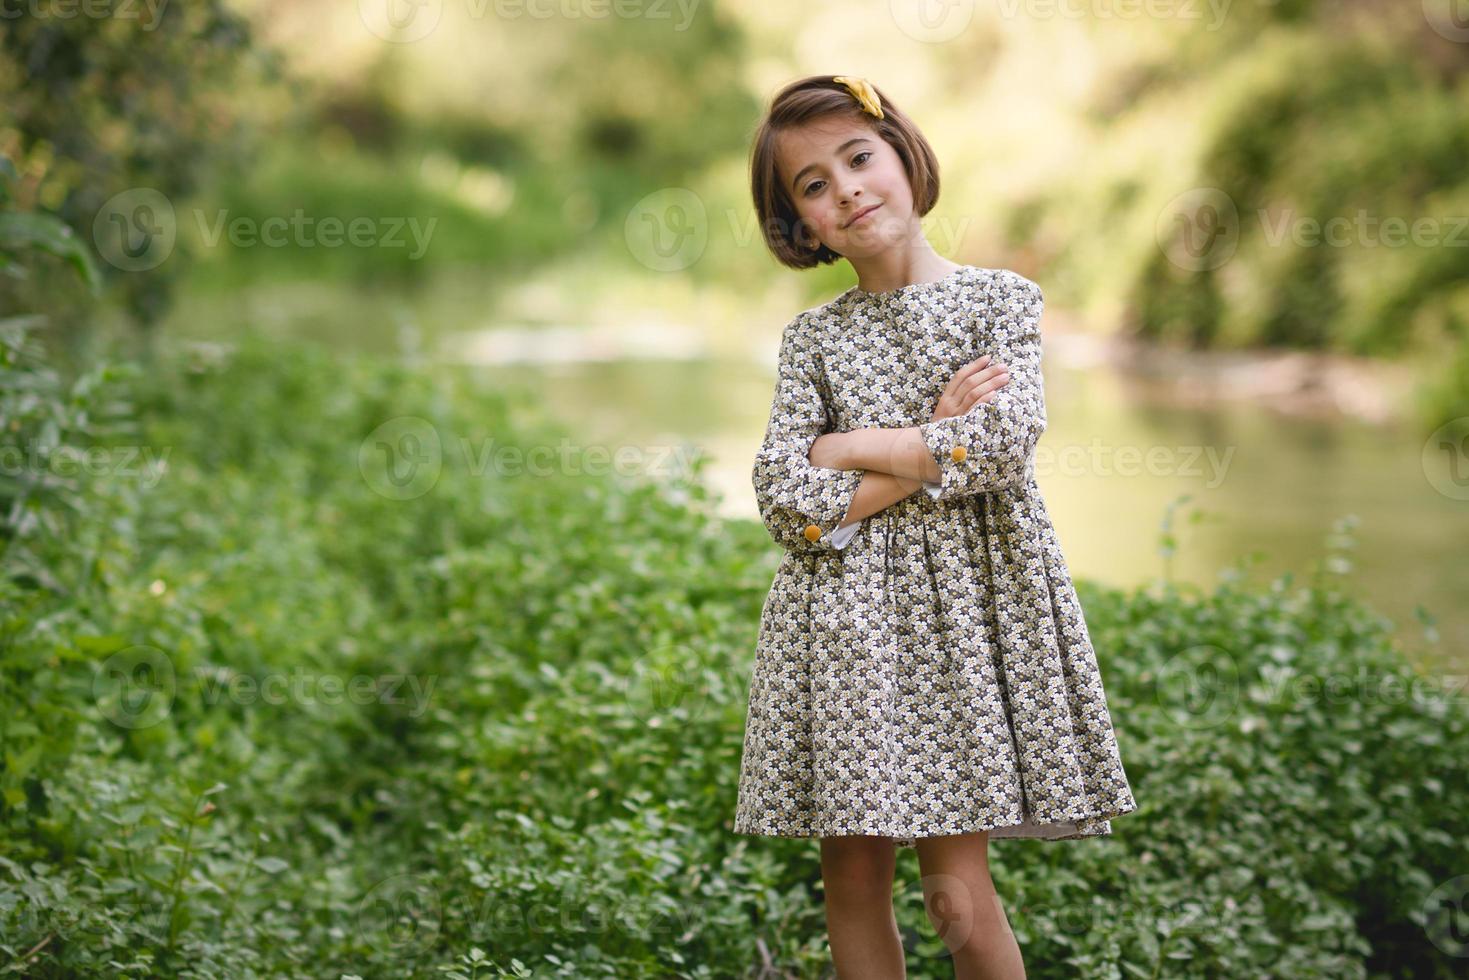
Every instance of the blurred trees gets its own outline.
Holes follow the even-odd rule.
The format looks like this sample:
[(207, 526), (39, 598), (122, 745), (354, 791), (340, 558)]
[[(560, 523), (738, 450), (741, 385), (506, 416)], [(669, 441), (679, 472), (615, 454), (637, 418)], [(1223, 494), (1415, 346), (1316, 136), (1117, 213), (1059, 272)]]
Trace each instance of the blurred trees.
[(1451, 4), (1430, 0), (1409, 10), (1385, 1), (1283, 0), (1274, 4), (1231, 4), (1217, 22), (1202, 27), (1159, 19), (1144, 24), (1150, 31), (1090, 82), (1073, 148), (1080, 165), (1033, 185), (1001, 208), (1010, 246), (1032, 252), (1064, 285), (1067, 305), (1084, 309), (1100, 324), (1165, 344), (1201, 348), (1279, 347), (1417, 359), (1428, 367), (1418, 409), (1431, 430), (1448, 417), (1469, 414), (1469, 124), (1469, 33), (1450, 18)]
[[(679, 4), (651, 4), (567, 11), (544, 4), (448, 3), (419, 7), (393, 30), (352, 5), (332, 0), (240, 0), (267, 41), (291, 52), (292, 68), (311, 83), (293, 146), (279, 145), (281, 170), (252, 189), (221, 186), (222, 202), (242, 214), (286, 208), (297, 188), (317, 210), (348, 211), (353, 199), (377, 201), (375, 213), (441, 217), (430, 260), (408, 271), (388, 256), (301, 256), (309, 269), (333, 263), (361, 282), (397, 275), (408, 289), (421, 283), (426, 266), (455, 262), (481, 265), (491, 275), (506, 278), (580, 251), (612, 264), (627, 258), (622, 223), (630, 206), (656, 189), (695, 184), (706, 170), (743, 157), (761, 104), (743, 78), (750, 56), (742, 29), (717, 2), (696, 3), (686, 17)], [(358, 158), (332, 167), (326, 187), (309, 170), (343, 149)], [(246, 263), (271, 262), (269, 255), (239, 256)], [(381, 188), (371, 191), (372, 168), (378, 168)], [(338, 194), (342, 179), (358, 185)]]
[[(959, 258), (1052, 277), (1055, 298), (1101, 326), (1192, 347), (1288, 346), (1387, 356), (1432, 355), (1447, 370), (1433, 384), (1434, 412), (1469, 411), (1469, 246), (1469, 179), (1469, 50), (1448, 0), (1426, 0), (1408, 15), (1387, 0), (1298, 0), (1185, 8), (1128, 19), (986, 11), (947, 44), (893, 35), (891, 17), (818, 2), (796, 14), (744, 2), (636, 6), (633, 15), (580, 16), (485, 2), (413, 7), (433, 22), (373, 22), (374, 6), (334, 0), (216, 0), (100, 19), (24, 16), (6, 21), (0, 40), (0, 149), (17, 160), (19, 201), (70, 223), (104, 260), (119, 238), (146, 239), (151, 227), (141, 207), (95, 219), (120, 191), (154, 188), (175, 204), (194, 197), (234, 217), (261, 220), (282, 215), (404, 217), (436, 222), (432, 251), (420, 262), (388, 249), (214, 248), (205, 286), (227, 292), (249, 283), (311, 277), (323, 282), (430, 289), (427, 270), (453, 264), (502, 282), (579, 252), (601, 265), (634, 267), (622, 223), (635, 203), (664, 188), (689, 188), (708, 209), (709, 253), (686, 273), (741, 285), (780, 273), (754, 240), (731, 242), (750, 213), (744, 166), (754, 125), (773, 84), (810, 72), (864, 66), (929, 132), (942, 153), (946, 187), (937, 216), (961, 229), (937, 246)], [(127, 274), (103, 261), (113, 293), (143, 322), (157, 318), (197, 243), (180, 227), (179, 259)], [(45, 261), (28, 285), (56, 311), (71, 294), (48, 288)], [(815, 296), (849, 273), (831, 268), (802, 279)], [(0, 302), (13, 303), (22, 283), (0, 283)]]
[[(247, 158), (254, 134), (251, 114), (253, 85), (278, 78), (277, 58), (253, 45), (249, 24), (220, 0), (155, 5), (110, 3), (80, 5), (65, 15), (62, 5), (7, 5), (0, 40), (0, 151), (15, 161), (14, 209), (46, 211), (74, 229), (102, 259), (141, 252), (153, 236), (170, 233), (161, 216), (115, 195), (152, 188), (174, 203), (191, 193), (207, 167), (236, 168)], [(90, 299), (74, 294), (53, 262), (37, 261), (34, 276), (0, 278), (0, 309), (47, 309), (62, 326), (74, 328), (91, 309)], [(184, 263), (170, 260), (149, 268), (119, 268), (115, 260), (99, 263), (115, 296), (135, 318), (146, 324), (160, 317)]]

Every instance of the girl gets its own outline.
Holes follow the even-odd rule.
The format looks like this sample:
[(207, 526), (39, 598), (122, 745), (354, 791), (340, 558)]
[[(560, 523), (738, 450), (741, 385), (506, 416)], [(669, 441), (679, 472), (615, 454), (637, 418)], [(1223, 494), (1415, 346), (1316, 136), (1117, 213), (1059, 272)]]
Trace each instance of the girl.
[(800, 270), (846, 258), (859, 282), (832, 301), (797, 315), (783, 330), (775, 399), (751, 476), (762, 521), (784, 552), (762, 612), (751, 685), (734, 832), (819, 839), (826, 917), (834, 965), (842, 980), (905, 976), (891, 893), (897, 847), (916, 848), (928, 916), (954, 958), (957, 978), (1023, 978), (1023, 961), (987, 869), (989, 838), (1077, 839), (1111, 834), (1110, 819), (1136, 809), (1118, 751), (1093, 648), (1058, 541), (1034, 478), (1033, 451), (1046, 423), (1040, 364), (1041, 288), (1015, 272), (957, 264), (936, 254), (919, 225), (939, 197), (938, 162), (916, 126), (864, 79), (822, 74), (791, 83), (776, 95), (754, 138), (751, 185), (765, 241), (781, 263)]

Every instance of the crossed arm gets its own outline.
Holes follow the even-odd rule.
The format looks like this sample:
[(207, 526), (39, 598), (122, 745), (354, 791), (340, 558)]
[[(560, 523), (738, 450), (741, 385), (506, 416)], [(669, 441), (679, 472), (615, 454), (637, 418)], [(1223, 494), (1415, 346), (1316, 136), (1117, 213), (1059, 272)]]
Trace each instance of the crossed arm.
[(767, 430), (752, 471), (752, 481), (763, 522), (776, 542), (799, 554), (830, 553), (843, 549), (857, 529), (851, 526), (924, 488), (937, 502), (1019, 486), (1030, 478), (1029, 461), (1046, 422), (1040, 366), (1039, 322), (1044, 304), (1039, 286), (1016, 274), (1004, 270), (995, 277), (985, 311), (989, 352), (1012, 376), (989, 400), (952, 406), (942, 398), (934, 420), (915, 426), (833, 432), (813, 345), (802, 336), (800, 318), (789, 326), (782, 337), (778, 381)]
[(870, 428), (821, 435), (813, 444), (810, 454), (812, 464), (844, 470), (854, 469), (863, 471), (863, 477), (838, 528), (846, 527), (876, 513), (919, 490), (924, 483), (937, 484), (943, 475), (925, 444), (919, 426), (899, 428)]

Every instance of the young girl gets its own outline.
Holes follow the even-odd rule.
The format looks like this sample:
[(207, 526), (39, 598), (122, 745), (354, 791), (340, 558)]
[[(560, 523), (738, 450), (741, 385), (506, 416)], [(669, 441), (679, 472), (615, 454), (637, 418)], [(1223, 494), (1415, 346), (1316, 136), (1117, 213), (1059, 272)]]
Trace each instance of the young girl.
[(1034, 479), (1034, 446), (1046, 426), (1040, 363), (1041, 288), (1013, 271), (956, 264), (936, 254), (919, 225), (939, 197), (938, 166), (931, 149), (914, 124), (869, 82), (822, 74), (790, 84), (777, 94), (757, 132), (752, 157), (752, 192), (766, 242), (781, 263), (800, 270), (846, 258), (859, 283), (826, 304), (799, 314), (784, 328), (773, 408), (751, 475), (763, 523), (784, 552), (762, 612), (749, 700), (734, 832), (819, 839), (827, 924), (834, 964), (842, 980), (905, 976), (891, 890), (898, 846), (916, 848), (930, 920), (953, 955), (958, 979), (1024, 977), (1021, 956), (987, 869), (988, 841), (992, 838), (1077, 839), (1111, 834), (1110, 819), (1137, 808), (1120, 759), (1093, 648), (1057, 537)]

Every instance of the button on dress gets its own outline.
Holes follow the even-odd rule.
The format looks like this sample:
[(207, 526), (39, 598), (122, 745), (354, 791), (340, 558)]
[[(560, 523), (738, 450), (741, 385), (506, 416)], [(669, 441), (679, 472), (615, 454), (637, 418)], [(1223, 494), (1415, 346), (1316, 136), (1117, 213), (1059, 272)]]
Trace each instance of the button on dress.
[[(1096, 657), (1065, 560), (1034, 477), (1034, 448), (1046, 425), (1041, 366), (1042, 289), (1013, 271), (962, 266), (940, 280), (873, 294), (854, 286), (831, 302), (797, 315), (782, 332), (774, 404), (751, 474), (762, 522), (783, 553), (762, 610), (748, 701), (734, 833), (788, 837), (879, 834), (908, 847), (918, 838), (989, 830), (991, 838), (1077, 839), (1111, 834), (1111, 819), (1137, 809), (1118, 750)], [(813, 441), (825, 432), (917, 425), (942, 478), (881, 511), (839, 530), (864, 471), (814, 467), (807, 456)], [(964, 415), (932, 421), (933, 409), (955, 371), (986, 353), (1009, 369), (1009, 383)]]

